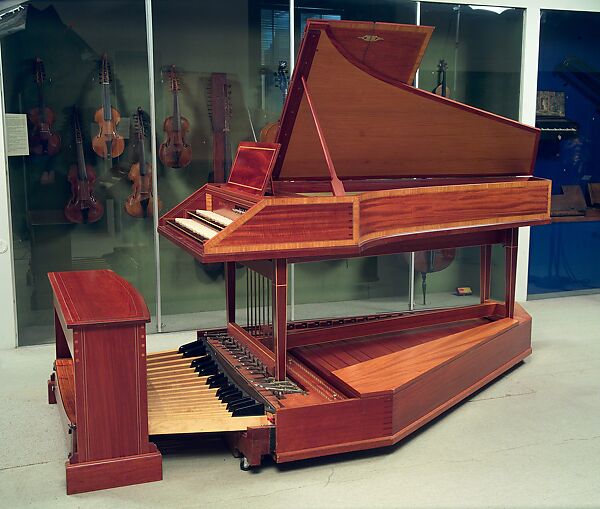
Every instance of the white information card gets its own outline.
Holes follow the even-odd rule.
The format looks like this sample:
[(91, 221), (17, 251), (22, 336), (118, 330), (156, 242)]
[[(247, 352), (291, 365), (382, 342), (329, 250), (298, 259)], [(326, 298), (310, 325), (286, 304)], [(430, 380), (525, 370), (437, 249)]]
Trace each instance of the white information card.
[(27, 120), (27, 115), (25, 114), (5, 113), (5, 119), (7, 154), (9, 156), (24, 156), (29, 155)]

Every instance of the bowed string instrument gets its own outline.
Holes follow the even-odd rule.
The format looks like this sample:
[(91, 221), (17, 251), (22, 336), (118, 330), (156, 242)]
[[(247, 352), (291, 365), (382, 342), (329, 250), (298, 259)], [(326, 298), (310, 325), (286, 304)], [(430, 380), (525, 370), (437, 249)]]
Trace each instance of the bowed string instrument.
[(186, 142), (185, 137), (190, 128), (189, 121), (181, 115), (179, 103), (180, 81), (175, 67), (173, 64), (169, 71), (169, 79), (170, 87), (173, 98), (173, 114), (164, 121), (163, 128), (166, 134), (166, 140), (160, 145), (159, 152), (159, 157), (161, 161), (166, 167), (179, 169), (189, 165), (192, 158), (192, 150), (190, 145)]
[(111, 73), (107, 55), (104, 54), (101, 61), (100, 66), (99, 80), (102, 91), (102, 105), (95, 113), (94, 120), (98, 124), (99, 128), (98, 134), (93, 137), (92, 144), (94, 152), (99, 156), (106, 159), (115, 158), (119, 156), (123, 153), (125, 146), (124, 138), (117, 133), (117, 126), (121, 118), (119, 111), (111, 106), (111, 95), (110, 91), (111, 79)]
[(68, 173), (68, 180), (71, 186), (71, 191), (72, 195), (64, 209), (65, 216), (71, 223), (94, 223), (102, 218), (104, 211), (104, 206), (94, 197), (94, 184), (96, 180), (96, 176), (91, 166), (85, 162), (82, 134), (80, 124), (79, 115), (76, 105), (73, 108), (73, 125), (77, 159), (77, 163), (71, 166)]
[[(441, 249), (415, 252), (414, 270), (421, 273), (421, 281), (423, 301), (423, 305), (426, 305), (427, 274), (440, 271), (448, 267), (454, 261), (456, 254), (456, 249), (450, 248), (448, 249)], [(447, 63), (442, 58), (438, 65), (438, 75), (437, 79), (438, 83), (432, 92), (437, 95), (444, 97), (449, 97), (450, 90), (447, 86), (446, 73), (447, 75)]]
[[(275, 84), (280, 90), (282, 98), (282, 104), (284, 104), (287, 97), (289, 82), (288, 63), (284, 60), (279, 60), (278, 71), (274, 73), (275, 79)], [(261, 130), (259, 137), (260, 141), (274, 143), (278, 134), (280, 125), (280, 121), (277, 121), (266, 124)]]
[[(152, 216), (153, 203), (154, 199), (152, 189), (152, 171), (150, 163), (146, 163), (144, 145), (146, 134), (146, 125), (145, 116), (143, 110), (138, 107), (134, 120), (137, 144), (138, 157), (138, 161), (132, 164), (128, 176), (129, 179), (132, 183), (131, 193), (125, 203), (125, 210), (130, 216), (138, 218), (146, 218)], [(156, 197), (159, 210), (162, 205), (159, 199)]]
[(38, 91), (38, 102), (37, 106), (29, 111), (28, 116), (31, 125), (29, 141), (31, 152), (36, 155), (44, 155), (53, 156), (59, 152), (61, 145), (61, 140), (60, 136), (52, 131), (52, 126), (55, 121), (55, 114), (53, 110), (45, 105), (44, 94), (45, 69), (43, 61), (39, 58), (34, 58), (34, 76)]

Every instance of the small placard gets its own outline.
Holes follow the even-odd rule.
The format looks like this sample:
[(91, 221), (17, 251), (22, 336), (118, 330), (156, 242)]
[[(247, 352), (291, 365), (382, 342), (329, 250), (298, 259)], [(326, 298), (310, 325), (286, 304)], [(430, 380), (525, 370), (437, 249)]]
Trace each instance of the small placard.
[(457, 287), (456, 291), (456, 295), (461, 296), (473, 295), (472, 294), (472, 289), (469, 287)]
[(25, 156), (29, 155), (28, 135), (27, 124), (27, 118), (26, 114), (5, 113), (5, 118), (7, 156)]

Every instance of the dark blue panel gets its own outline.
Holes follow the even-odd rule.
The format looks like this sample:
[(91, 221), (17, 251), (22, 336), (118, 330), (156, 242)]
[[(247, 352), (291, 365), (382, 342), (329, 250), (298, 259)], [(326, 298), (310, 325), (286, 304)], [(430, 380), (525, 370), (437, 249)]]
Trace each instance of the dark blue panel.
[[(553, 183), (553, 194), (560, 194), (562, 185), (580, 185), (586, 195), (588, 182), (600, 182), (600, 51), (600, 14), (583, 12), (543, 11), (541, 28), (538, 85), (539, 91), (563, 91), (566, 96), (566, 117), (579, 125), (577, 135), (560, 141), (541, 141), (534, 175), (551, 179)], [(574, 221), (532, 228), (529, 277), (529, 294), (600, 288), (600, 222), (580, 222)], [(584, 66), (590, 71), (587, 81), (598, 85), (592, 87), (583, 87), (575, 80), (569, 81), (555, 71), (566, 59)]]

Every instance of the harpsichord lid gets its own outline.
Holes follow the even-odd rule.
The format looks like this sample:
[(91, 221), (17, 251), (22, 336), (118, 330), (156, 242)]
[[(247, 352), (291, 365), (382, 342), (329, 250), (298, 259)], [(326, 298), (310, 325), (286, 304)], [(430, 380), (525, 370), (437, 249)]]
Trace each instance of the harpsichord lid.
[(282, 145), (272, 174), (275, 180), (329, 180), (330, 174), (304, 89), (302, 78), (306, 81), (309, 94), (336, 172), (340, 179), (395, 178), (456, 176), (502, 176), (531, 175), (540, 134), (537, 129), (415, 88), (410, 86), (432, 32), (432, 27), (383, 23), (324, 20), (309, 20), (307, 25), (281, 119), (277, 141)]

